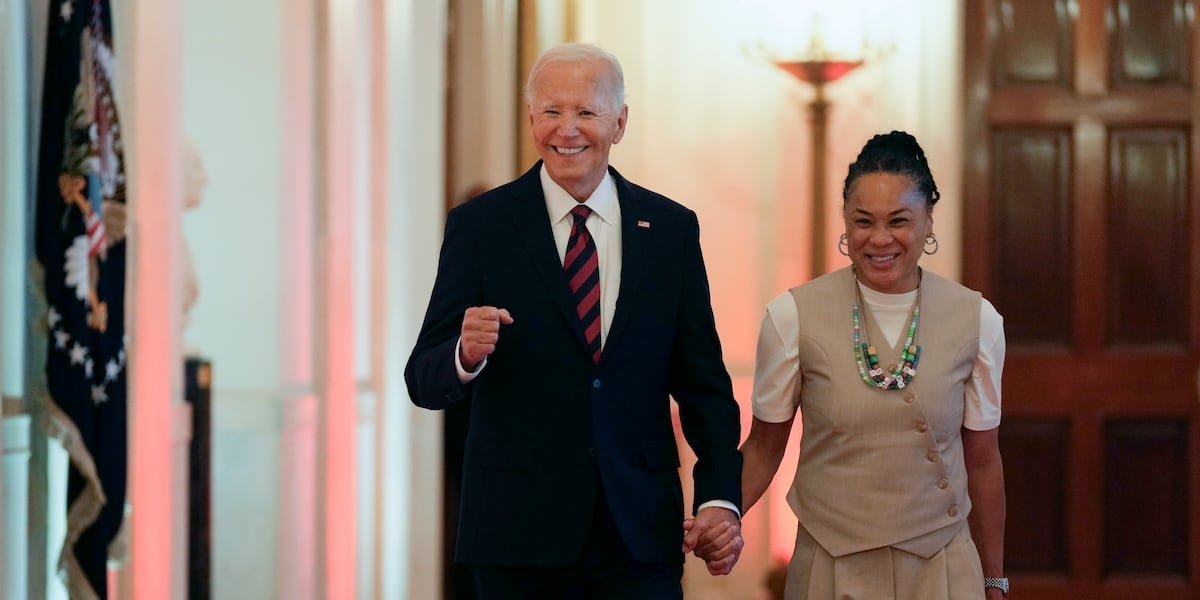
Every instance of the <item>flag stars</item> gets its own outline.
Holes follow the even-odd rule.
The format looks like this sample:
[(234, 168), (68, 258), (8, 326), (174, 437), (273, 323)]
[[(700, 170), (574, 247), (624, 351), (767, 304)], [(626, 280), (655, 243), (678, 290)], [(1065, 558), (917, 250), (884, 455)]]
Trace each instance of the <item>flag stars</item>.
[(60, 15), (64, 22), (70, 22), (74, 11), (72, 4), (72, 0), (65, 0), (60, 7)]
[(84, 364), (85, 372), (86, 377), (90, 379), (92, 377), (94, 369), (94, 363), (92, 358), (87, 358)]
[(51, 329), (55, 329), (62, 318), (62, 315), (52, 306), (48, 308), (47, 320), (48, 324)]
[(115, 381), (120, 371), (120, 365), (114, 360), (110, 359), (105, 366), (105, 377), (106, 381)]
[(87, 349), (77, 342), (76, 342), (69, 352), (70, 358), (72, 364), (83, 364), (87, 356)]
[(99, 386), (92, 386), (91, 391), (92, 399), (95, 405), (99, 405), (109, 400), (103, 384)]
[(70, 336), (67, 332), (63, 331), (55, 331), (54, 333), (56, 344), (57, 349), (66, 349), (67, 344), (70, 340)]

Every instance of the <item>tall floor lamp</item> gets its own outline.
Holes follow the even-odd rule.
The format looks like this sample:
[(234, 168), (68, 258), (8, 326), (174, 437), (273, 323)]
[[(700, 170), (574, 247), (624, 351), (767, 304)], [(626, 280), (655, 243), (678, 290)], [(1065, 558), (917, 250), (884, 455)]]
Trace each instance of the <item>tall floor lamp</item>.
[(824, 274), (826, 267), (826, 243), (825, 206), (828, 200), (826, 196), (826, 137), (829, 103), (824, 94), (825, 85), (841, 78), (862, 64), (864, 60), (838, 60), (830, 58), (823, 48), (819, 37), (814, 36), (805, 58), (794, 60), (775, 60), (774, 64), (798, 79), (809, 83), (814, 87), (815, 96), (809, 104), (812, 129), (811, 147), (812, 153), (812, 196), (811, 279)]

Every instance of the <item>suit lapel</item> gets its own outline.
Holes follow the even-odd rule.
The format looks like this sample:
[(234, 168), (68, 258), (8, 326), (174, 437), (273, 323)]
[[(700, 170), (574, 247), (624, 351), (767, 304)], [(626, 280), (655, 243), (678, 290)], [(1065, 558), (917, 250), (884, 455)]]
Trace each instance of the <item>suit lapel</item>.
[(610, 167), (610, 171), (616, 184), (621, 213), (621, 235), (622, 251), (621, 274), (618, 296), (610, 329), (604, 345), (601, 360), (615, 347), (628, 320), (633, 305), (645, 278), (646, 257), (649, 252), (649, 228), (638, 224), (651, 222), (651, 216), (641, 196), (628, 181), (623, 178), (616, 170)]
[(569, 292), (569, 288), (555, 244), (539, 176), (542, 163), (540, 161), (517, 181), (513, 189), (511, 220), (517, 236), (524, 248), (532, 265), (580, 344), (586, 346), (584, 335)]

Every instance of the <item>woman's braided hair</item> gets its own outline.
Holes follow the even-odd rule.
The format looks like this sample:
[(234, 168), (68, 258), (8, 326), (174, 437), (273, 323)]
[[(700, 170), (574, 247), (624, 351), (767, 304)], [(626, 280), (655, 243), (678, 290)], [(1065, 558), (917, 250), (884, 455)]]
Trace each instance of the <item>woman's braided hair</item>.
[(850, 164), (843, 191), (843, 201), (848, 200), (852, 185), (860, 176), (873, 173), (887, 173), (907, 176), (916, 186), (918, 190), (926, 198), (926, 206), (931, 208), (941, 198), (924, 152), (913, 135), (902, 131), (892, 131), (886, 134), (877, 134), (867, 142), (854, 162)]

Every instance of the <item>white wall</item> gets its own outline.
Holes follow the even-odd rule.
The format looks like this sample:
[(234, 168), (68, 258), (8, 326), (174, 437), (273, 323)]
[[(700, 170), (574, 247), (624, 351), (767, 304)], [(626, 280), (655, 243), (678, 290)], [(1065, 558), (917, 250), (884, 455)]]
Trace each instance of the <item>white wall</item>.
[(336, 597), (435, 598), (440, 581), (438, 499), (440, 491), (440, 418), (410, 406), (401, 376), (431, 285), (442, 220), (443, 192), (442, 87), (431, 83), (444, 80), (445, 3), (410, 0), (377, 0), (244, 3), (218, 0), (185, 4), (185, 133), (198, 147), (208, 179), (200, 206), (186, 215), (183, 228), (194, 257), (200, 293), (185, 334), (188, 347), (212, 359), (214, 366), (214, 597)]
[[(214, 597), (274, 597), (280, 455), (281, 403), (286, 392), (280, 387), (281, 333), (284, 315), (304, 309), (282, 298), (281, 239), (287, 237), (286, 205), (303, 212), (306, 198), (284, 198), (280, 191), (284, 163), (282, 132), (289, 112), (284, 110), (283, 7), (280, 1), (242, 2), (216, 0), (183, 4), (183, 133), (195, 144), (207, 178), (200, 204), (183, 216), (183, 234), (193, 256), (199, 295), (183, 334), (187, 349), (213, 360), (212, 568)], [(292, 176), (303, 179), (306, 165), (297, 165)], [(304, 2), (293, 11), (303, 14)]]

